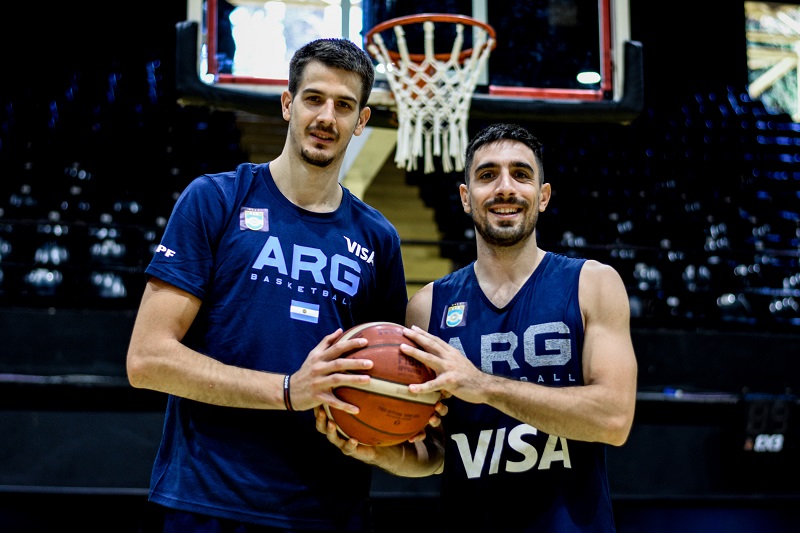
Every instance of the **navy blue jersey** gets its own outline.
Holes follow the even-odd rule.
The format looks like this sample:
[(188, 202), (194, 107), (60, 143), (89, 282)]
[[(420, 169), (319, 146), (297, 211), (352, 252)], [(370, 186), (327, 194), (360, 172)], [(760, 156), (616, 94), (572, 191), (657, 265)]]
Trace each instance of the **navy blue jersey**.
[[(442, 483), (442, 504), (446, 527), (453, 531), (544, 532), (604, 532), (615, 531), (606, 473), (604, 444), (575, 441), (542, 432), (489, 406), (470, 404), (452, 397), (447, 401), (449, 412), (442, 420), (446, 435), (446, 457)], [(528, 381), (550, 387), (569, 387), (583, 384), (582, 357), (584, 330), (578, 299), (578, 286), (580, 271), (585, 261), (547, 252), (538, 267), (512, 300), (503, 308), (498, 308), (489, 301), (480, 288), (472, 264), (433, 283), (430, 331), (458, 349), (484, 372), (514, 380)]]
[[(235, 171), (199, 177), (188, 186), (177, 201), (162, 240), (146, 272), (202, 299), (200, 311), (184, 340), (185, 345), (229, 365), (277, 373), (294, 373), (325, 334), (361, 323), (379, 320), (403, 323), (407, 297), (399, 237), (394, 227), (377, 211), (345, 190), (340, 207), (331, 213), (315, 213), (297, 207), (279, 192), (267, 165), (241, 164)], [(345, 456), (316, 430), (312, 411), (300, 412), (224, 408), (169, 395), (162, 442), (153, 469), (150, 497), (155, 502), (178, 509), (275, 527), (343, 531), (366, 530), (371, 467)]]

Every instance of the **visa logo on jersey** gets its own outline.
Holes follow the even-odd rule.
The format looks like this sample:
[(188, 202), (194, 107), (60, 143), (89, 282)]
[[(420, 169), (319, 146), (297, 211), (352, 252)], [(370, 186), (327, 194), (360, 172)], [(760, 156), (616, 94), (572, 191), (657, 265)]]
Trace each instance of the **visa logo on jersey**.
[(370, 250), (362, 245), (346, 236), (343, 236), (347, 242), (347, 247), (349, 252), (353, 254), (357, 257), (365, 261), (369, 264), (374, 264), (374, 260), (375, 252)]
[(559, 463), (565, 469), (572, 468), (567, 438), (547, 434), (546, 442), (538, 444), (538, 448), (526, 439), (526, 435), (537, 435), (538, 430), (527, 424), (521, 424), (509, 430), (504, 427), (495, 430), (486, 429), (477, 434), (473, 453), (467, 434), (462, 433), (454, 434), (449, 437), (455, 442), (467, 477), (473, 479), (485, 475), (493, 475), (502, 470), (511, 473), (525, 472), (532, 469), (547, 470)]

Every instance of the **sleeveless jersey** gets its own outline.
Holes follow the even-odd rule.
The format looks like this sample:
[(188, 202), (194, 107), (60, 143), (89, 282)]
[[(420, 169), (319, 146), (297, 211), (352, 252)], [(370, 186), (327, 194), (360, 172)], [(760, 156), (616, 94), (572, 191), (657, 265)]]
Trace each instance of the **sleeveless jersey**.
[[(542, 432), (489, 406), (470, 404), (453, 397), (447, 401), (449, 411), (442, 421), (447, 436), (445, 465), (442, 481), (442, 507), (446, 527), (453, 531), (544, 532), (604, 532), (615, 531), (606, 473), (604, 444), (575, 441)], [(527, 381), (550, 387), (565, 387), (583, 385), (582, 352), (584, 333), (578, 298), (579, 274), (585, 261), (548, 252), (526, 283), (503, 309), (495, 307), (481, 291), (472, 264), (434, 282), (429, 331), (458, 349), (484, 372), (514, 380)]]
[[(193, 181), (180, 196), (146, 272), (198, 297), (203, 304), (183, 343), (226, 364), (280, 374), (295, 372), (322, 337), (338, 329), (377, 319), (403, 323), (407, 298), (399, 235), (384, 216), (345, 190), (340, 207), (331, 213), (310, 212), (292, 204), (277, 188), (267, 165), (241, 164), (235, 171), (202, 176)], [(316, 431), (313, 413), (230, 408), (206, 404), (169, 395), (162, 440), (153, 468), (150, 499), (167, 507), (280, 528), (343, 531), (368, 531), (370, 467), (343, 454)]]

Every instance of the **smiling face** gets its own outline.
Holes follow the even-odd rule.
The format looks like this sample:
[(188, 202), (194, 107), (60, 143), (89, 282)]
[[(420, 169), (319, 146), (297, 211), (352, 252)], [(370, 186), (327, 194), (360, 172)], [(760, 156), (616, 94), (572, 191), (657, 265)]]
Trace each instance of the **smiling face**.
[(532, 150), (521, 142), (510, 140), (501, 140), (485, 144), (476, 150), (469, 171), (469, 185), (461, 184), (460, 191), (463, 208), (472, 218), (479, 238), (491, 246), (509, 247), (525, 241), (534, 233), (539, 213), (544, 211), (550, 198), (550, 185), (543, 182), (541, 166)]
[(359, 111), (359, 103), (362, 86), (361, 79), (357, 74), (341, 69), (328, 67), (317, 61), (312, 61), (305, 68), (302, 80), (294, 97), (287, 90), (282, 97), (283, 118), (289, 121), (289, 142), (305, 162), (318, 167), (326, 167), (335, 161), (342, 159), (353, 134), (360, 135), (370, 115), (370, 109), (366, 107)]

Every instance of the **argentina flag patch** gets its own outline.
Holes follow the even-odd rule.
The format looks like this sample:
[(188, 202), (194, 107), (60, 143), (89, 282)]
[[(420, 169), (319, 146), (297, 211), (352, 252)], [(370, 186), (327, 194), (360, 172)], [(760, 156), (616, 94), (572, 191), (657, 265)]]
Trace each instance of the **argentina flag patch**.
[(319, 305), (293, 300), (292, 299), (290, 307), (290, 317), (293, 319), (314, 323), (318, 323), (319, 315)]

